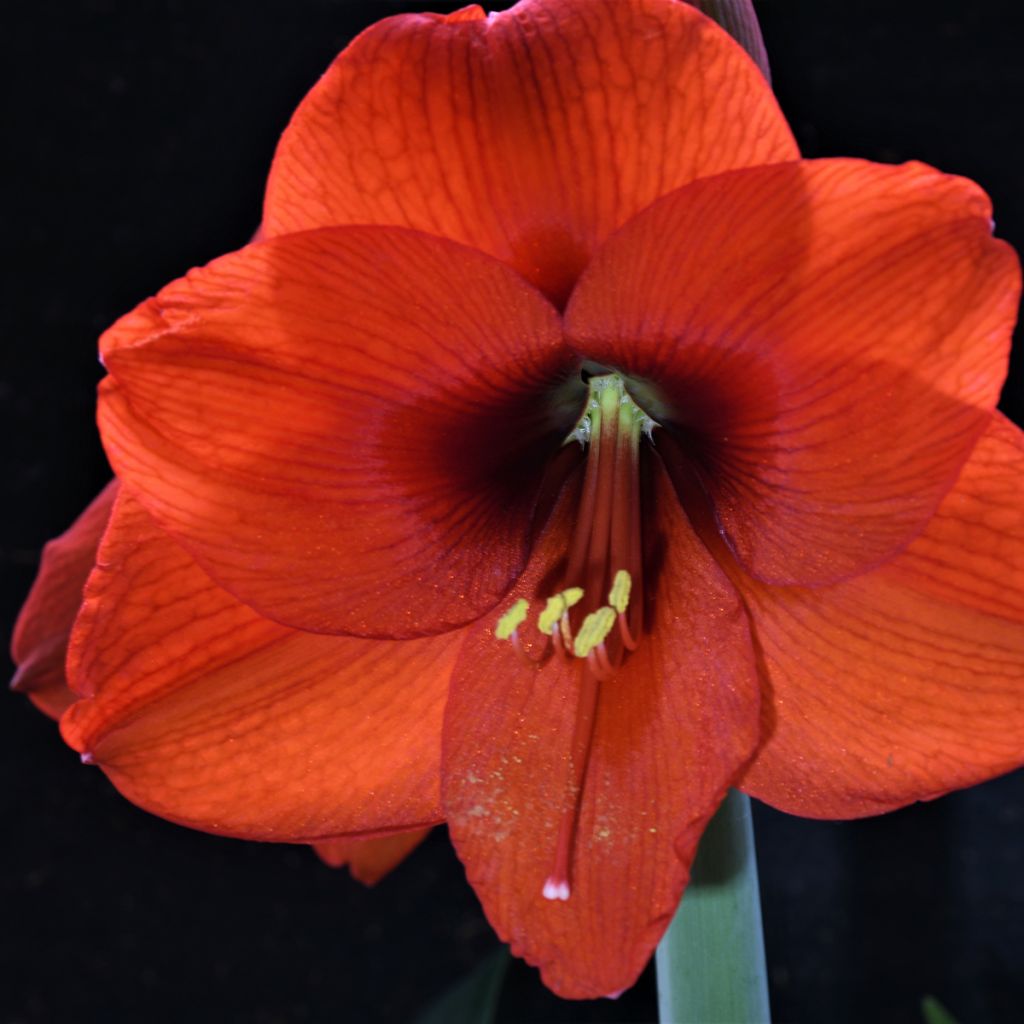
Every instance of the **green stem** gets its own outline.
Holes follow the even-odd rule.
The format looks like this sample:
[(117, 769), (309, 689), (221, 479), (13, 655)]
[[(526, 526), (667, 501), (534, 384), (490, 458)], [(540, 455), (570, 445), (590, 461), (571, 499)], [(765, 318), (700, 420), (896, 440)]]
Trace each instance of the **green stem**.
[(685, 897), (656, 952), (659, 1010), (661, 1024), (768, 1024), (770, 1018), (757, 872), (749, 798), (731, 790), (702, 837)]

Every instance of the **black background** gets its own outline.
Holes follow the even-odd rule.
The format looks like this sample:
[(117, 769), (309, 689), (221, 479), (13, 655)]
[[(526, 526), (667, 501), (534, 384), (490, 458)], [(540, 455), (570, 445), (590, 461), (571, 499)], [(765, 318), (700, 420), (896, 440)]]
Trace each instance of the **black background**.
[[(276, 139), (296, 103), (354, 31), (407, 5), (327, 0), (220, 2), (189, 0), (73, 0), (4, 9), (5, 247), (10, 267), (0, 279), (4, 362), (1, 377), (4, 502), (2, 612), (12, 624), (44, 540), (62, 530), (108, 478), (93, 424), (96, 337), (104, 327), (171, 278), (245, 242), (260, 217), (261, 187)], [(322, 866), (306, 850), (219, 839), (180, 829), (134, 809), (59, 741), (53, 724), (11, 695), (0, 712), (0, 791), (4, 822), (0, 951), (0, 1022), (178, 1021), (405, 1021), (496, 943), (441, 832), (374, 891)], [(880, 819), (851, 823), (810, 822), (755, 808), (770, 976), (777, 1022), (917, 1022), (920, 995), (934, 992), (966, 1024), (1024, 1020), (1024, 774), (1018, 774)], [(994, 198), (998, 235), (1024, 246), (1023, 19), (1017, 2), (765, 0), (760, 8), (778, 94), (807, 156), (852, 155), (890, 162), (914, 157), (979, 180)], [(502, 1020), (654, 1021), (653, 973), (617, 1002), (567, 1004), (545, 992), (531, 969), (515, 964), (502, 1000)], [(1024, 423), (1024, 364), (1015, 359), (1002, 407)]]

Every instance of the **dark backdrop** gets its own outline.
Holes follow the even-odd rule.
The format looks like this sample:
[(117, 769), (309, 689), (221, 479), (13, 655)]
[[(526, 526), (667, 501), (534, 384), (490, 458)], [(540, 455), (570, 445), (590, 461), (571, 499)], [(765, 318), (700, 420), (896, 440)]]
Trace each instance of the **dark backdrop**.
[[(404, 5), (336, 0), (71, 0), (5, 8), (5, 243), (10, 269), (1, 277), (4, 360), (0, 375), (6, 520), (2, 535), (4, 619), (12, 623), (43, 541), (64, 528), (108, 476), (93, 425), (96, 335), (115, 318), (184, 270), (244, 243), (260, 217), (261, 186), (276, 140), (295, 104), (353, 32)], [(51, 723), (11, 695), (0, 713), (0, 782), (4, 824), (0, 950), (0, 1022), (243, 1021), (403, 1021), (496, 943), (441, 833), (373, 892), (322, 866), (304, 849), (227, 841), (180, 829), (135, 810), (61, 744)], [(916, 1022), (920, 995), (936, 993), (965, 1024), (1018, 1021), (1024, 1012), (1024, 776), (1020, 774), (876, 820), (839, 824), (801, 821), (758, 807), (757, 824), (772, 994), (778, 1022)], [(979, 180), (994, 197), (999, 235), (1024, 245), (1022, 18), (1016, 0), (826, 3), (821, 0), (766, 0), (760, 8), (779, 96), (807, 156), (851, 154), (889, 162), (915, 157)], [(566, 1004), (544, 992), (533, 971), (517, 963), (502, 1002), (502, 1020), (654, 1020), (653, 975), (616, 1003)], [(1024, 367), (1017, 357), (1003, 407), (1024, 423)]]

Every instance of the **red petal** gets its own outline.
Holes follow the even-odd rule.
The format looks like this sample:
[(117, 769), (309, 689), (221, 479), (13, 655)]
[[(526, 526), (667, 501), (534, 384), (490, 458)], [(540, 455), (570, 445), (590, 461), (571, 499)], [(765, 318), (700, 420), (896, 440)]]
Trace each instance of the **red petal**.
[[(516, 954), (541, 967), (545, 983), (563, 997), (582, 998), (606, 995), (632, 985), (670, 920), (688, 877), (690, 863), (704, 826), (758, 742), (759, 693), (747, 623), (736, 594), (693, 533), (661, 469), (655, 469), (656, 531), (646, 538), (649, 549), (661, 552), (660, 584), (652, 601), (652, 629), (616, 678), (602, 686), (575, 842), (569, 901), (549, 902), (541, 892), (554, 863), (556, 834), (566, 799), (566, 777), (575, 717), (579, 670), (558, 657), (537, 672), (526, 667), (481, 624), (470, 633), (454, 674), (445, 722), (444, 807), (452, 838), (491, 923)], [(571, 495), (562, 504), (513, 596), (535, 598), (551, 591), (553, 565), (562, 554), (575, 509)]]
[(113, 480), (89, 505), (66, 532), (46, 545), (43, 549), (39, 571), (16, 623), (10, 653), (18, 669), (11, 683), (12, 689), (27, 694), (37, 707), (56, 720), (76, 698), (66, 684), (65, 663), (70, 632), (81, 605), (83, 588), (95, 562), (97, 548), (108, 521), (117, 490), (117, 481)]
[(127, 798), (155, 814), (204, 830), (255, 839), (299, 842), (348, 833), (420, 826), (439, 821), (440, 734), (444, 702), (461, 635), (404, 642), (374, 641), (303, 634), (263, 619), (216, 586), (155, 524), (127, 492), (122, 491), (87, 589), (69, 655), (69, 672), (77, 690), (96, 694), (72, 706), (61, 721), (62, 732), (72, 747), (90, 754)]
[(846, 159), (751, 169), (698, 182), (651, 206), (611, 240), (585, 274), (567, 313), (567, 331), (582, 354), (651, 381), (663, 392), (648, 411), (673, 421), (701, 464), (721, 525), (742, 562), (757, 576), (769, 582), (832, 583), (887, 560), (926, 525), (984, 429), (1002, 383), (1019, 293), (1019, 268), (1011, 248), (991, 237), (988, 200), (975, 185), (916, 164), (890, 168)]
[(317, 854), (328, 866), (336, 868), (347, 866), (353, 878), (368, 886), (373, 886), (405, 859), (429, 835), (430, 829), (419, 829), (367, 839), (343, 837), (327, 839), (313, 844), (313, 848)]
[(771, 78), (766, 48), (755, 10), (753, 0), (690, 0), (695, 7), (720, 24), (749, 53), (769, 82)]
[(813, 817), (840, 818), (874, 814), (984, 780), (1024, 764), (1024, 497), (1024, 433), (997, 414), (960, 478), (923, 534), (889, 565), (844, 584), (812, 590), (747, 586), (772, 689), (771, 734), (742, 784), (745, 791), (783, 810)]
[(102, 340), (111, 379), (101, 393), (99, 421), (116, 472), (160, 524), (182, 542), (219, 583), (262, 614), (298, 629), (405, 638), (440, 631), (471, 621), (501, 598), (525, 563), (530, 520), (545, 457), (560, 444), (575, 412), (558, 418), (549, 392), (565, 373), (567, 355), (554, 309), (502, 263), (458, 245), (398, 228), (344, 228), (305, 233), (251, 246), (173, 283), (113, 327)]
[(685, 4), (658, 0), (588, 0), (525, 0), (510, 10), (486, 15), (476, 6), (452, 16), (412, 15), (387, 19), (367, 30), (343, 52), (298, 109), (275, 156), (264, 209), (268, 235), (333, 224), (372, 223), (408, 226), (467, 243), (506, 261), (556, 301), (564, 299), (596, 245), (625, 220), (659, 196), (698, 177), (733, 168), (796, 158), (798, 151), (769, 87), (748, 57), (723, 31)]

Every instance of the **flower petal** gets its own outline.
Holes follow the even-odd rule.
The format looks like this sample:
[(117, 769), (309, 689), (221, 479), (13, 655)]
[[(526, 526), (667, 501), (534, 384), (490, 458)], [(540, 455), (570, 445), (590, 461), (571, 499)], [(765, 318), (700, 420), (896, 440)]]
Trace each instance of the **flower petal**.
[(157, 815), (208, 831), (254, 839), (299, 842), (350, 833), (422, 826), (439, 820), (440, 731), (449, 678), (460, 641), (460, 634), (403, 642), (374, 641), (299, 633), (264, 619), (217, 587), (183, 550), (160, 531), (130, 494), (121, 490), (72, 640), (68, 670), (77, 691), (94, 695), (70, 707), (60, 723), (66, 741), (99, 764), (125, 797)]
[(766, 78), (770, 83), (771, 79), (767, 53), (754, 5), (753, 0), (689, 0), (693, 5), (725, 28), (734, 39), (741, 44), (758, 66)]
[(37, 707), (56, 720), (77, 697), (67, 686), (65, 669), (68, 641), (74, 621), (82, 602), (83, 588), (96, 560), (96, 552), (108, 521), (117, 490), (117, 480), (112, 480), (64, 533), (46, 544), (43, 550), (38, 573), (16, 623), (12, 640), (11, 656), (18, 669), (11, 683), (12, 689), (27, 694)]
[[(684, 888), (699, 836), (733, 779), (749, 759), (759, 736), (759, 690), (747, 621), (734, 590), (693, 533), (662, 470), (655, 465), (655, 522), (645, 541), (662, 559), (651, 607), (651, 630), (617, 676), (602, 686), (574, 845), (570, 898), (565, 902), (544, 900), (541, 889), (553, 869), (558, 825), (568, 800), (567, 779), (581, 670), (558, 656), (537, 672), (521, 664), (509, 645), (495, 640), (489, 623), (472, 629), (455, 671), (445, 721), (443, 800), (452, 840), (492, 924), (514, 953), (541, 967), (545, 983), (563, 997), (584, 998), (610, 994), (633, 984), (670, 920)], [(551, 569), (562, 555), (575, 507), (570, 494), (562, 502), (525, 575), (510, 598), (542, 596), (553, 588)]]
[(750, 169), (694, 183), (655, 204), (619, 232), (589, 267), (567, 311), (567, 335), (583, 355), (648, 380), (662, 390), (647, 410), (684, 436), (705, 477), (721, 526), (741, 561), (757, 577), (774, 583), (831, 583), (882, 563), (920, 532), (959, 473), (996, 402), (1004, 372), (1019, 293), (1019, 268), (1011, 248), (992, 238), (988, 199), (975, 185), (916, 164), (892, 167), (849, 160), (826, 160)]
[(742, 783), (743, 790), (785, 811), (826, 819), (874, 814), (979, 782), (1024, 764), (1024, 497), (1024, 433), (997, 414), (965, 469), (925, 532), (889, 565), (836, 587), (808, 590), (745, 585), (768, 670), (773, 703), (766, 705), (770, 735)]
[(705, 174), (798, 157), (797, 148), (768, 85), (744, 52), (718, 27), (685, 4), (660, 0), (587, 0), (525, 0), (509, 10), (489, 14), (474, 6), (448, 16), (412, 15), (389, 18), (369, 28), (343, 52), (298, 109), (282, 139), (272, 167), (264, 213), (268, 236), (333, 224), (368, 223), (403, 225), (461, 241), (510, 263), (556, 302), (562, 302), (593, 250), (612, 230), (660, 195)]
[(266, 616), (303, 630), (384, 637), (408, 637), (439, 632), (472, 620), (500, 599), (525, 563), (530, 521), (540, 479), (535, 467), (561, 443), (578, 409), (558, 413), (550, 393), (566, 374), (569, 357), (554, 308), (512, 271), (492, 258), (426, 235), (395, 228), (342, 228), (303, 233), (247, 247), (173, 283), (106, 332), (101, 345), (111, 377), (102, 388), (99, 417), (104, 442), (117, 473), (159, 523), (179, 540), (223, 587)]
[(419, 829), (366, 839), (343, 837), (326, 839), (313, 844), (314, 851), (328, 866), (336, 868), (347, 866), (353, 878), (367, 886), (373, 886), (405, 859), (429, 835), (430, 829)]

